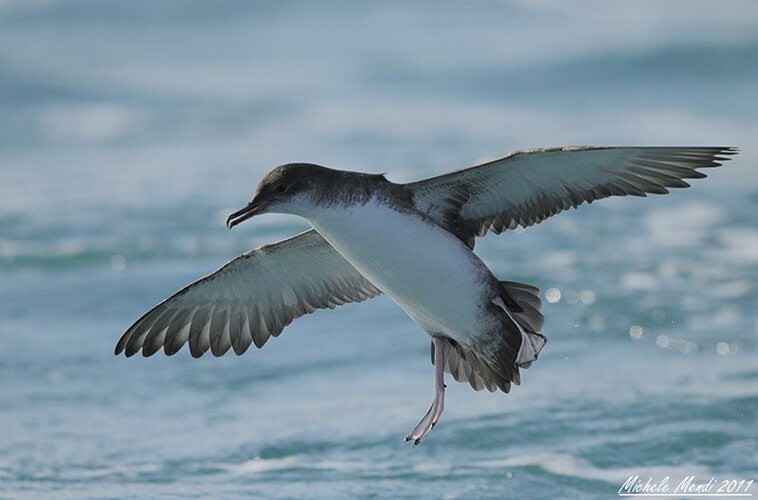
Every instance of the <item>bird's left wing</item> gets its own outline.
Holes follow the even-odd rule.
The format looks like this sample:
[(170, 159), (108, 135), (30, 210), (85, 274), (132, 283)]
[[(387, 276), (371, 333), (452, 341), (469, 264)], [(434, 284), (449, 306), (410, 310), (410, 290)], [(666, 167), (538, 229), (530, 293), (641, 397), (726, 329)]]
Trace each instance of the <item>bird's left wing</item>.
[(217, 271), (189, 285), (161, 303), (143, 316), (123, 334), (115, 349), (117, 355), (124, 351), (128, 357), (142, 349), (143, 356), (150, 356), (162, 347), (167, 355), (172, 355), (189, 341), (191, 355), (198, 358), (209, 349), (217, 356), (224, 354), (231, 347), (239, 356), (253, 343), (259, 348), (272, 336), (278, 336), (284, 328), (296, 318), (320, 308), (331, 308), (350, 302), (360, 302), (381, 293), (313, 229), (288, 239), (256, 248), (236, 258)]
[(632, 195), (645, 197), (647, 193), (666, 194), (669, 188), (689, 187), (685, 179), (706, 177), (699, 169), (717, 166), (738, 150), (728, 147), (569, 147), (518, 151), (503, 158), (477, 166), (404, 185), (410, 192), (415, 206), (442, 226), (451, 230), (473, 247), (474, 238), (492, 232), (497, 234), (517, 226), (528, 227), (564, 210), (605, 197)]

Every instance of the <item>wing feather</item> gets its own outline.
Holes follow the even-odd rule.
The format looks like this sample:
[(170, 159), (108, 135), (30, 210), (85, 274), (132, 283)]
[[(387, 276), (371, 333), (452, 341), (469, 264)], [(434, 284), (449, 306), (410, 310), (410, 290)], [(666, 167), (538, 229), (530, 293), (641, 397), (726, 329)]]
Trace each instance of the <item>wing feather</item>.
[(277, 336), (296, 318), (322, 308), (333, 308), (344, 303), (359, 302), (380, 294), (379, 290), (366, 279), (313, 229), (285, 240), (253, 249), (233, 260), (214, 273), (191, 284), (173, 295), (145, 314), (124, 333), (116, 346), (115, 353), (131, 356), (141, 350), (144, 356), (150, 356), (163, 348), (165, 355), (174, 355), (188, 342), (192, 356), (199, 357), (209, 350), (216, 356), (221, 356), (231, 349), (240, 356), (253, 344), (260, 349), (271, 336)]
[(518, 151), (500, 159), (473, 167), (404, 185), (410, 191), (415, 206), (442, 226), (450, 228), (465, 241), (492, 232), (497, 234), (521, 226), (526, 228), (564, 210), (611, 196), (666, 194), (670, 188), (682, 188), (690, 186), (684, 179), (697, 179), (707, 176), (698, 169), (717, 167), (739, 151), (734, 147), (567, 147)]

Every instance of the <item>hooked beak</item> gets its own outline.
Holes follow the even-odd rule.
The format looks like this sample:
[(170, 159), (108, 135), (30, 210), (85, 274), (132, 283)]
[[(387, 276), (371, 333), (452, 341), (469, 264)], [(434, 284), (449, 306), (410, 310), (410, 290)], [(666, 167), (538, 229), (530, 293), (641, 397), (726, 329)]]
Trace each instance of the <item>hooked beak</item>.
[(264, 212), (268, 203), (253, 199), (250, 203), (243, 208), (233, 213), (227, 218), (226, 223), (227, 228), (230, 229), (242, 222), (253, 217), (254, 216)]

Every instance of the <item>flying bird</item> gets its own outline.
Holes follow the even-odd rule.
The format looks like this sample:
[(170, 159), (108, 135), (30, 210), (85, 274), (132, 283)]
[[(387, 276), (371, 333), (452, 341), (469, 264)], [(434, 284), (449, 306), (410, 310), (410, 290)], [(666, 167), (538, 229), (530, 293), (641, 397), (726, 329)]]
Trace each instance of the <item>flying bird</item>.
[(197, 358), (209, 350), (217, 357), (232, 349), (239, 356), (253, 344), (259, 348), (297, 318), (310, 313), (387, 294), (431, 337), (431, 355), (435, 379), (433, 405), (405, 440), (418, 444), (437, 423), (444, 409), (444, 371), (476, 390), (509, 392), (512, 384), (520, 385), (520, 369), (530, 367), (546, 343), (538, 288), (529, 284), (499, 280), (474, 252), (475, 238), (537, 223), (561, 211), (611, 196), (666, 194), (670, 189), (690, 186), (684, 179), (705, 178), (700, 169), (718, 166), (738, 149), (730, 147), (567, 147), (521, 150), (494, 161), (407, 184), (393, 183), (382, 175), (336, 170), (304, 162), (276, 167), (260, 181), (251, 202), (227, 218), (228, 228), (264, 213), (283, 213), (303, 217), (313, 228), (294, 236), (250, 250), (166, 299), (135, 322), (119, 340), (114, 353), (153, 355), (161, 349), (172, 356), (188, 343), (191, 355)]

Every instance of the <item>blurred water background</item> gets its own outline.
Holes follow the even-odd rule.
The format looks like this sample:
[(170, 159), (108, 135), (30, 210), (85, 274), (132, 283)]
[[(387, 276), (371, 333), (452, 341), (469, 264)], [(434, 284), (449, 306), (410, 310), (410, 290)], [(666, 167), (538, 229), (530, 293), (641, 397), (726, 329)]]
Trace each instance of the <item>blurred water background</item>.
[[(756, 309), (758, 266), (758, 9), (755, 2), (531, 2), (131, 2), (2, 0), (0, 12), (0, 498), (276, 497), (611, 498), (630, 474), (754, 479), (758, 462), (758, 367)], [(451, 382), (443, 420), (422, 445), (413, 450), (401, 440), (428, 408), (434, 390), (428, 337), (386, 297), (302, 318), (258, 352), (195, 360), (184, 350), (174, 358), (115, 358), (111, 351), (125, 327), (162, 298), (248, 248), (293, 234), (306, 226), (292, 217), (265, 216), (228, 233), (222, 220), (249, 198), (259, 178), (276, 164), (302, 160), (345, 169), (384, 172), (395, 182), (416, 179), (498, 156), (517, 148), (575, 144), (628, 145), (728, 145), (741, 147), (741, 154), (692, 188), (661, 197), (609, 200), (560, 215), (536, 227), (479, 241), (478, 252), (499, 277), (538, 284), (545, 292), (547, 348), (511, 395), (479, 393)]]

